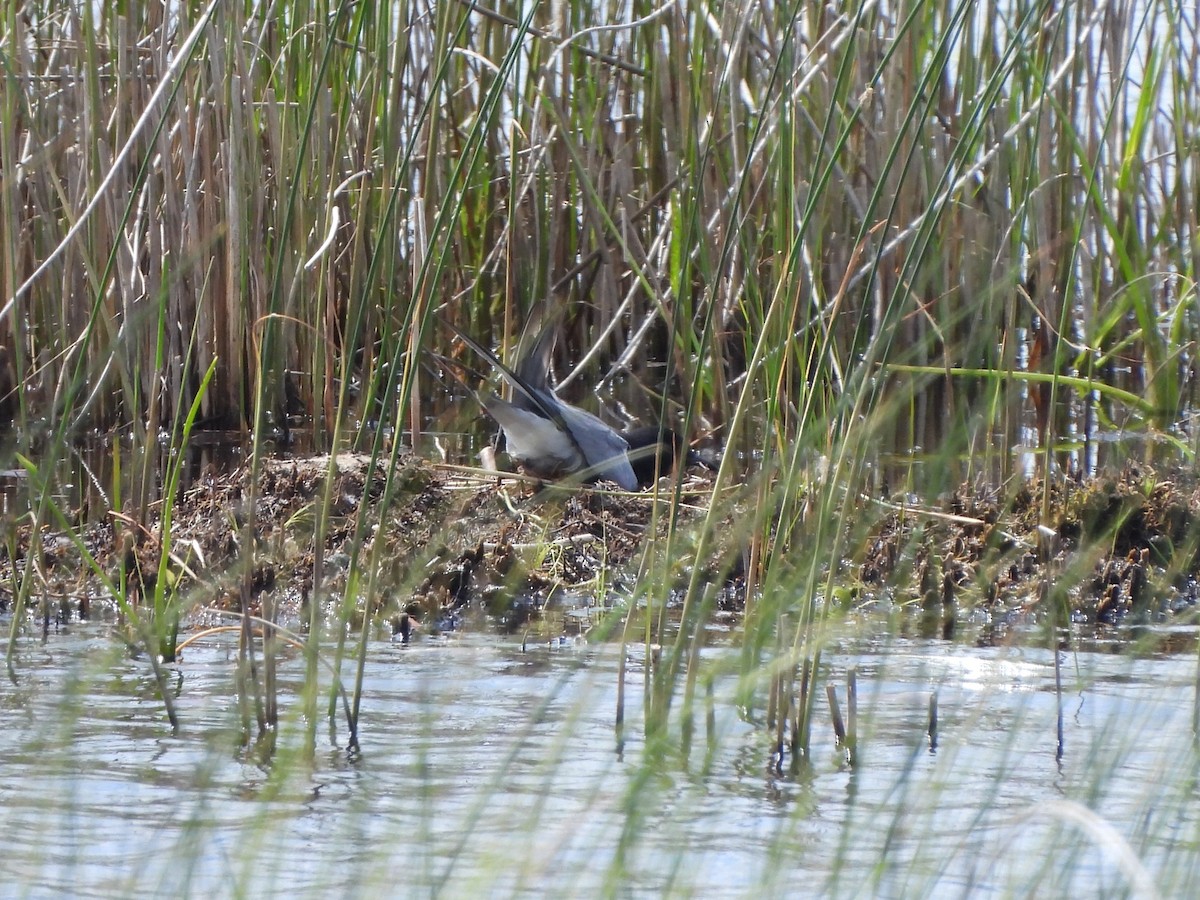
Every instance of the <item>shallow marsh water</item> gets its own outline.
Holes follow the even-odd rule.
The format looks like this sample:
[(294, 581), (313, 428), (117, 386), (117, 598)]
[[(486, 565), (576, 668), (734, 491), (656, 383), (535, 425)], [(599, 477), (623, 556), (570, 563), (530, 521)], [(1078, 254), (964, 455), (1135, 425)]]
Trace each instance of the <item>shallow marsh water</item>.
[[(850, 768), (833, 740), (826, 703), (817, 704), (811, 769), (799, 776), (776, 773), (760, 711), (738, 713), (733, 703), (739, 650), (726, 646), (706, 651), (715, 679), (715, 730), (710, 743), (702, 715), (690, 759), (672, 751), (648, 763), (640, 731), (641, 648), (633, 648), (627, 674), (627, 734), (620, 754), (613, 733), (618, 648), (577, 643), (548, 646), (478, 635), (370, 645), (359, 758), (350, 759), (322, 721), (312, 765), (295, 758), (300, 658), (281, 665), (284, 726), (276, 760), (265, 766), (239, 746), (231, 642), (215, 639), (191, 647), (171, 672), (183, 731), (172, 737), (145, 662), (127, 659), (98, 624), (20, 645), (19, 681), (0, 692), (0, 801), (6, 837), (0, 879), (17, 896), (224, 895), (360, 895), (535, 896), (780, 895), (896, 896), (1121, 895), (1128, 889), (1117, 835), (1167, 896), (1192, 883), (1200, 861), (1197, 759), (1191, 738), (1196, 656), (1063, 655), (1066, 756), (1057, 763), (1053, 657), (1042, 649), (972, 647), (862, 633), (844, 639), (822, 662), (845, 702), (845, 673), (857, 668), (861, 722), (859, 760)], [(927, 732), (930, 693), (939, 699), (939, 745), (931, 752)]]

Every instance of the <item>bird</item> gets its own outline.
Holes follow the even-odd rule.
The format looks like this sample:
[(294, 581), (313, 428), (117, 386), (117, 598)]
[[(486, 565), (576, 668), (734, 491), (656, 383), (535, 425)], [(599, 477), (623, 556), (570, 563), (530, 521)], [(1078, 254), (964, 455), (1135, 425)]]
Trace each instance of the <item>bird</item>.
[[(549, 384), (550, 358), (557, 335), (556, 321), (551, 318), (543, 325), (529, 351), (522, 356), (514, 370), (505, 365), (493, 353), (445, 319), (442, 323), (483, 359), (490, 363), (514, 388), (511, 401), (492, 396), (478, 398), (486, 411), (503, 429), (508, 452), (526, 472), (540, 478), (555, 479), (578, 474), (590, 480), (610, 480), (626, 491), (635, 491), (654, 482), (655, 475), (669, 473), (684, 443), (670, 427), (644, 426), (621, 434), (591, 413), (561, 401)], [(684, 459), (693, 460), (690, 449)]]

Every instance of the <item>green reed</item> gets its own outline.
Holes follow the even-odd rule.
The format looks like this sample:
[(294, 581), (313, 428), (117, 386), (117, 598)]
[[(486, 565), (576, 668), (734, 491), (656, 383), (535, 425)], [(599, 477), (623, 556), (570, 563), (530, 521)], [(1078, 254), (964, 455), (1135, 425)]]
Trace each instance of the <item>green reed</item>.
[[(453, 300), (453, 315), (509, 335), (531, 303), (554, 288), (581, 304), (568, 322), (580, 340), (619, 317), (603, 348), (618, 353), (647, 317), (666, 314), (679, 378), (699, 395), (698, 411), (717, 425), (730, 414), (723, 381), (739, 375), (772, 301), (800, 339), (826, 333), (832, 366), (821, 386), (889, 362), (1011, 369), (1016, 330), (1036, 311), (1051, 332), (1066, 335), (1074, 302), (1085, 301), (1092, 336), (1068, 346), (1051, 333), (1038, 361), (1044, 372), (1109, 369), (1137, 356), (1147, 367), (1119, 381), (1142, 378), (1159, 426), (1178, 413), (1182, 388), (1171, 348), (1187, 338), (1188, 222), (1164, 219), (1186, 195), (1187, 128), (1197, 114), (1185, 91), (1188, 61), (1178, 8), (1156, 3), (1141, 21), (1105, 19), (1100, 10), (1032, 3), (1005, 10), (961, 3), (944, 10), (918, 2), (892, 23), (870, 5), (847, 8), (840, 19), (783, 6), (765, 18), (704, 20), (695, 9), (648, 9), (645, 24), (603, 31), (600, 11), (567, 6), (559, 23), (530, 18), (526, 40), (510, 15), (457, 4), (365, 10), (340, 4), (314, 6), (311, 28), (292, 30), (303, 9), (274, 5), (265, 19), (239, 8), (199, 10), (192, 54), (162, 63), (185, 35), (155, 4), (116, 18), (112, 11), (60, 12), (7, 22), (9, 108), (26, 142), (5, 152), (5, 294), (11, 299), (6, 338), (33, 411), (44, 412), (53, 386), (87, 374), (92, 400), (74, 415), (98, 424), (145, 420), (156, 404), (188, 406), (212, 357), (221, 361), (202, 408), (203, 422), (254, 425), (292, 412), (330, 422), (348, 381), (358, 380), (357, 417), (395, 417), (395, 398), (385, 394), (393, 361), (412, 355), (414, 319), (404, 309), (407, 298)], [(187, 361), (178, 338), (154, 365), (134, 350), (153, 345), (153, 316), (137, 316), (138, 306), (161, 307), (172, 321), (196, 322), (202, 353)], [(1170, 98), (1174, 134), (1152, 119), (1161, 98)], [(944, 387), (918, 383), (918, 405), (936, 403)], [(1080, 80), (1101, 62), (1113, 73), (1108, 84)], [(94, 316), (99, 330), (75, 344), (81, 324)], [(1152, 36), (1156, 53), (1143, 61), (1132, 52)], [(799, 428), (780, 407), (771, 420)], [(46, 148), (30, 166), (29, 145)], [(779, 35), (766, 49), (753, 36)], [(454, 265), (429, 269), (438, 254)]]
[[(351, 666), (350, 729), (356, 736), (374, 600), (383, 592), (388, 503), (411, 485), (400, 451), (447, 402), (424, 365), (458, 351), (433, 314), (506, 348), (540, 302), (566, 305), (563, 361), (587, 358), (563, 389), (574, 400), (584, 379), (616, 381), (632, 409), (666, 418), (725, 447), (706, 520), (696, 528), (676, 527), (680, 492), (664, 492), (654, 514), (672, 525), (647, 551), (621, 640), (663, 646), (663, 666), (646, 670), (646, 731), (665, 747), (695, 729), (709, 672), (702, 653), (720, 582), (737, 571), (746, 582), (738, 703), (749, 709), (768, 704), (805, 756), (827, 635), (839, 617), (838, 597), (895, 492), (932, 496), (973, 477), (999, 484), (1020, 473), (1012, 448), (1035, 434), (1048, 473), (1079, 421), (1155, 436), (1147, 454), (1186, 459), (1195, 448), (1177, 426), (1193, 405), (1196, 277), (1197, 59), (1185, 6), (1154, 0), (1140, 13), (1108, 3), (970, 3), (720, 5), (399, 3), (65, 5), (41, 0), (0, 18), (0, 148), (0, 343), (11, 349), (21, 438), (57, 459), (85, 428), (134, 428), (132, 520), (163, 535), (155, 605), (167, 604), (170, 515), (180, 468), (155, 457), (159, 425), (173, 422), (166, 458), (178, 460), (192, 427), (223, 427), (251, 434), (250, 493), (243, 515), (242, 612), (248, 665), (255, 664), (251, 600), (257, 479), (271, 438), (310, 421), (318, 450), (365, 449), (384, 480), (382, 504), (358, 509), (346, 588), (329, 597), (322, 580), (337, 457), (316, 502), (304, 710), (311, 747), (318, 717), (318, 642), (334, 637), (332, 705)], [(31, 534), (55, 520), (51, 466), (41, 465)], [(678, 559), (689, 559), (680, 610), (670, 606)], [(29, 568), (15, 582), (19, 609), (36, 589)], [(896, 450), (911, 461), (885, 473), (880, 456)], [(258, 727), (275, 727), (269, 686)], [(1194, 535), (1170, 564), (1182, 572)], [(409, 560), (402, 591), (423, 563)]]

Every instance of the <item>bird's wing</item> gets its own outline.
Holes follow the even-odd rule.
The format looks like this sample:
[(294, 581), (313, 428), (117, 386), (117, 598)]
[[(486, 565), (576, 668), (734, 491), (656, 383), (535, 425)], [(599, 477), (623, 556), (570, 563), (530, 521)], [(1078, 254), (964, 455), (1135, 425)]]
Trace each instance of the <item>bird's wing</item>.
[(616, 482), (623, 490), (632, 491), (638, 490), (638, 481), (630, 463), (627, 453), (629, 445), (624, 437), (595, 416), (581, 409), (564, 405), (562, 414), (576, 444), (583, 452), (583, 456), (589, 469), (601, 477)]
[(486, 397), (479, 398), (488, 413), (503, 429), (509, 454), (536, 473), (546, 477), (556, 477), (562, 473), (575, 471), (585, 465), (585, 460), (567, 428), (562, 428), (540, 414), (494, 396)]
[[(546, 401), (550, 392), (538, 386), (538, 381), (530, 382), (520, 373), (509, 368), (491, 351), (462, 331), (446, 319), (441, 319), (444, 326), (451, 331), (478, 355), (492, 365), (519, 393), (521, 399), (514, 399), (513, 405), (539, 415), (553, 422), (566, 432), (567, 426), (555, 405)], [(546, 382), (547, 373), (543, 372), (539, 378), (541, 385)], [(539, 335), (538, 344), (542, 341), (543, 335)]]
[[(551, 362), (551, 356), (558, 333), (557, 323), (552, 317), (544, 323), (533, 343), (519, 361), (515, 373), (526, 385), (534, 391), (550, 392), (549, 377)], [(512, 401), (521, 407), (525, 398), (525, 391)]]

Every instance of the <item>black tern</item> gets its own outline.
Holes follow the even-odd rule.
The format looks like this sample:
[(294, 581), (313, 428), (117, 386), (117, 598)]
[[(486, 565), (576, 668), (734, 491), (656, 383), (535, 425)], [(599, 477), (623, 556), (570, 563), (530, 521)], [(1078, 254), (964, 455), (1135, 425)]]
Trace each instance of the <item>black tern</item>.
[[(641, 427), (622, 434), (588, 412), (568, 404), (557, 397), (549, 383), (550, 360), (557, 334), (556, 321), (550, 320), (542, 328), (529, 351), (521, 359), (514, 370), (502, 363), (495, 354), (447, 321), (443, 323), (482, 358), (491, 364), (514, 387), (511, 402), (492, 395), (478, 398), (486, 411), (503, 429), (509, 454), (529, 473), (540, 478), (552, 479), (579, 474), (590, 480), (610, 480), (629, 492), (652, 483), (656, 475), (669, 473), (684, 443), (672, 429), (653, 426)], [(691, 461), (694, 455), (689, 449), (683, 459)]]

